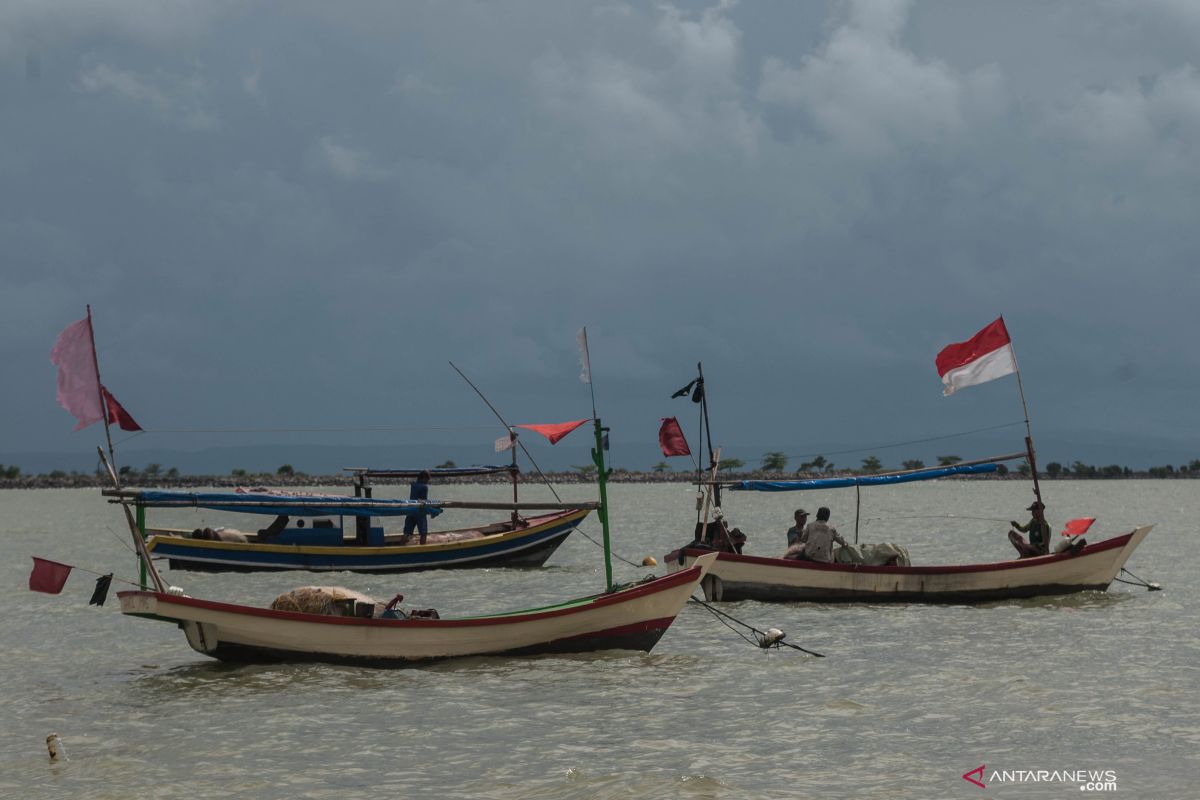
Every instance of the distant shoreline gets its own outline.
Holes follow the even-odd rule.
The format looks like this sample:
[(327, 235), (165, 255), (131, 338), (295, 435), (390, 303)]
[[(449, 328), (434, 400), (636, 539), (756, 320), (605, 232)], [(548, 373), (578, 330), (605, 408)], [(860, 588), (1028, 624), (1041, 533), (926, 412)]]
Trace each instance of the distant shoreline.
[[(123, 482), (127, 487), (150, 488), (244, 487), (252, 486), (279, 487), (329, 486), (353, 486), (354, 476), (341, 474), (321, 475), (296, 474), (290, 475), (271, 474), (150, 476), (139, 473), (125, 476)], [(0, 489), (110, 488), (110, 481), (99, 476), (76, 473), (57, 476), (39, 475), (0, 480)], [(609, 478), (609, 483), (695, 483), (694, 473), (614, 470)], [(1177, 472), (1163, 475), (1146, 472), (1132, 472), (1127, 474), (1107, 476), (1078, 476), (1064, 472), (1054, 476), (1039, 474), (1039, 481), (1100, 481), (1142, 479), (1191, 479), (1200, 477), (1200, 472)], [(762, 480), (777, 481), (846, 477), (863, 474), (849, 471), (829, 474), (800, 476), (793, 473), (752, 472), (721, 473), (722, 484), (745, 480)], [(508, 477), (475, 476), (436, 479), (435, 484), (446, 485), (487, 484), (508, 485)], [(544, 473), (551, 483), (562, 485), (595, 483), (595, 477), (575, 471)], [(969, 480), (1028, 481), (1029, 477), (1014, 471), (1004, 475), (971, 476)], [(519, 478), (520, 485), (540, 485), (544, 482), (537, 473), (522, 473)], [(409, 485), (410, 479), (376, 479), (370, 485)], [(948, 476), (950, 480), (965, 479)]]

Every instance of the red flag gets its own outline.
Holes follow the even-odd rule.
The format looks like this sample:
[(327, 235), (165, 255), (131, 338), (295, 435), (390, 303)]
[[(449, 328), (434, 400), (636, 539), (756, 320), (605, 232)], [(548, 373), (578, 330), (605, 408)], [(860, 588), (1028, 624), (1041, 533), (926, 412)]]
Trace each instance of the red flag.
[(948, 396), (958, 389), (987, 382), (1016, 372), (1016, 363), (1009, 336), (1002, 316), (966, 341), (949, 345), (939, 352), (934, 362), (945, 386), (944, 395)]
[(141, 427), (106, 388), (101, 385), (101, 392), (105, 402), (109, 424), (119, 424), (120, 428), (127, 431), (143, 431)]
[(661, 418), (661, 424), (659, 434), (659, 444), (665, 457), (691, 455), (690, 450), (680, 426), (675, 417)]
[(1062, 536), (1069, 537), (1079, 536), (1085, 533), (1091, 526), (1095, 522), (1095, 518), (1088, 517), (1069, 520), (1065, 525), (1064, 529), (1061, 533)]
[(72, 566), (49, 560), (33, 557), (34, 566), (29, 579), (29, 590), (53, 594), (57, 594), (61, 592), (72, 569)]
[(561, 423), (547, 424), (532, 424), (518, 425), (514, 427), (529, 429), (547, 437), (552, 445), (556, 443), (574, 430), (590, 420), (588, 419)]

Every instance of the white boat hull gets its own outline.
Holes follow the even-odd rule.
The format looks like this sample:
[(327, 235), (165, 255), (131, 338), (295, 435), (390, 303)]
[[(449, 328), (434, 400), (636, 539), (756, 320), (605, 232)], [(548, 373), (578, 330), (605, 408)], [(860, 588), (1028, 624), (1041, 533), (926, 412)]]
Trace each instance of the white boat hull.
[(584, 652), (612, 649), (650, 650), (674, 620), (715, 558), (699, 558), (692, 567), (610, 594), (591, 597), (546, 608), (488, 616), (453, 619), (368, 619), (299, 613), (208, 601), (152, 591), (119, 592), (122, 613), (176, 623), (185, 631), (189, 644), (198, 652), (221, 660), (239, 662), (314, 661), (359, 663), (375, 666), (399, 666), (442, 659), (470, 656)]
[[(1138, 545), (1154, 526), (1142, 526), (1130, 533), (1084, 547), (1076, 554), (1053, 555), (984, 564), (933, 566), (870, 566), (854, 564), (835, 564), (721, 553), (701, 584), (709, 601), (759, 600), (763, 601), (976, 602), (1107, 589)], [(670, 568), (682, 569), (692, 565), (706, 550), (686, 548), (666, 556)]]

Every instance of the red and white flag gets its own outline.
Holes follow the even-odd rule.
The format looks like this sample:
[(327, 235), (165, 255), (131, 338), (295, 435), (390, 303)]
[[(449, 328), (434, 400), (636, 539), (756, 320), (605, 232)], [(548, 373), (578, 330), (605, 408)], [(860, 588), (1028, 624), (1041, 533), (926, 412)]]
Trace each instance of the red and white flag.
[(987, 382), (1017, 372), (1017, 366), (1009, 335), (1001, 317), (964, 342), (949, 345), (939, 352), (936, 358), (937, 369), (945, 386), (944, 395), (948, 396), (959, 389)]

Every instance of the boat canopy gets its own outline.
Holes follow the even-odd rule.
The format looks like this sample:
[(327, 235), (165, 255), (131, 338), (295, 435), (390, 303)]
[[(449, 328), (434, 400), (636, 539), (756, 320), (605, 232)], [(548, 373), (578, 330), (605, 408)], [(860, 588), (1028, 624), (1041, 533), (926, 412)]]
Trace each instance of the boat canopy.
[(512, 465), (479, 465), (467, 467), (414, 469), (382, 469), (354, 467), (342, 470), (366, 477), (387, 478), (415, 478), (423, 471), (427, 472), (433, 477), (455, 477), (492, 474), (512, 472), (519, 472), (519, 468)]
[(388, 516), (408, 516), (424, 513), (434, 517), (442, 512), (437, 501), (417, 501), (402, 499), (348, 497), (340, 495), (299, 494), (263, 492), (191, 492), (160, 490), (148, 490), (116, 493), (109, 490), (105, 494), (130, 499), (142, 507), (193, 507), (214, 510), (278, 516), (282, 515), (306, 517), (329, 516), (381, 517)]
[(998, 468), (997, 463), (971, 463), (909, 472), (880, 475), (870, 475), (785, 481), (760, 481), (748, 480), (725, 485), (729, 489), (741, 491), (757, 491), (774, 492), (840, 488), (855, 486), (874, 486), (927, 480), (951, 476), (995, 472)]

